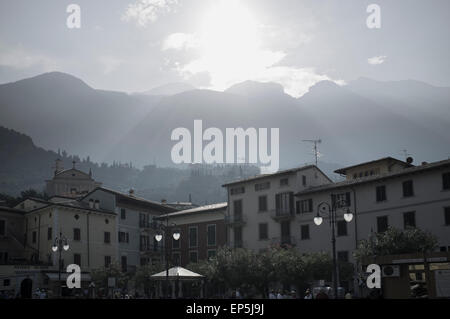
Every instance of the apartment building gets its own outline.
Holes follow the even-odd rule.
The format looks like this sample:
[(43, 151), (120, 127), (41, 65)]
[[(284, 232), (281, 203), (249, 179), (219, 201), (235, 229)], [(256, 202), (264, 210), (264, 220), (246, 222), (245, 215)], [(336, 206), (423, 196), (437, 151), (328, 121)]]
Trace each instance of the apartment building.
[(0, 207), (0, 290), (13, 291), (15, 295), (25, 283), (29, 283), (29, 287), (37, 287), (55, 290), (59, 288), (58, 277), (59, 252), (52, 251), (56, 238), (66, 238), (69, 249), (61, 252), (62, 281), (66, 279), (65, 267), (70, 264), (80, 265), (82, 286), (86, 287), (91, 281), (90, 272), (94, 269), (101, 268), (115, 256), (116, 248), (116, 237), (115, 233), (116, 216), (114, 212), (102, 209), (71, 199), (63, 201), (60, 197), (56, 201), (29, 198), (18, 204), (15, 208)]
[[(297, 213), (295, 221), (295, 232), (301, 240), (297, 244), (297, 248), (302, 252), (331, 251), (331, 232), (327, 216), (323, 216), (325, 221), (318, 227), (314, 222), (314, 218), (317, 214), (318, 207), (322, 202), (337, 206), (336, 250), (338, 261), (354, 262), (353, 252), (357, 247), (359, 240), (366, 239), (374, 232), (383, 232), (391, 226), (399, 229), (418, 228), (428, 231), (437, 237), (440, 252), (450, 252), (450, 159), (432, 163), (423, 163), (417, 166), (412, 165), (411, 161), (403, 162), (389, 158), (382, 159), (337, 170), (335, 171), (345, 176), (346, 180), (342, 182), (314, 187), (296, 193), (296, 201), (301, 208)], [(353, 220), (349, 222), (344, 221), (343, 214), (348, 208), (353, 214)], [(449, 261), (441, 258), (444, 263), (438, 266), (450, 268)], [(346, 283), (348, 287), (352, 283)]]
[[(302, 253), (325, 251), (331, 253), (331, 230), (326, 210), (320, 213), (324, 220), (319, 227), (314, 222), (319, 207), (335, 207), (337, 212), (336, 245), (338, 261), (354, 262), (353, 253), (361, 239), (366, 239), (374, 232), (383, 232), (390, 226), (401, 229), (416, 227), (430, 232), (437, 237), (440, 252), (450, 252), (450, 160), (422, 164), (414, 167), (410, 158), (405, 162), (389, 157), (338, 169), (334, 171), (346, 178), (342, 182), (332, 183), (315, 165), (247, 179), (226, 184), (229, 204), (226, 219), (229, 243), (233, 247), (243, 247), (256, 250), (260, 250), (273, 245), (287, 245), (296, 247)], [(343, 215), (348, 209), (353, 213), (353, 219), (349, 222), (344, 220)], [(444, 263), (440, 268), (450, 266), (449, 261), (441, 258)], [(340, 283), (345, 287), (352, 287), (352, 282)]]
[(155, 231), (153, 223), (153, 218), (162, 214), (172, 213), (178, 210), (167, 205), (158, 202), (152, 201), (136, 196), (132, 189), (128, 194), (109, 189), (102, 187), (95, 189), (83, 197), (80, 201), (86, 203), (93, 203), (93, 205), (102, 209), (114, 212), (117, 217), (114, 232), (117, 237), (116, 251), (113, 255), (115, 260), (120, 264), (122, 271), (127, 272), (134, 272), (137, 267), (150, 263), (156, 263), (162, 260), (161, 251), (162, 253), (161, 244), (154, 239)]
[[(354, 219), (348, 224), (342, 218), (343, 210), (338, 210), (337, 247), (338, 255), (341, 259), (353, 261), (352, 252), (357, 246), (357, 242), (362, 239), (367, 239), (372, 232), (383, 232), (390, 226), (401, 229), (416, 227), (430, 232), (436, 236), (441, 251), (450, 250), (450, 159), (433, 163), (426, 163), (416, 166), (407, 163), (394, 169), (383, 171), (382, 167), (389, 166), (388, 159), (377, 161), (380, 168), (380, 173), (361, 177), (353, 177), (355, 173), (345, 168), (335, 171), (342, 174), (351, 174), (351, 177), (342, 182), (319, 186), (301, 191), (296, 194), (297, 202), (308, 203), (307, 208), (298, 212), (296, 220), (297, 225), (296, 231), (300, 238), (298, 248), (302, 251), (307, 252), (320, 250), (331, 251), (331, 245), (323, 238), (330, 238), (330, 230), (326, 223), (316, 227), (313, 220), (317, 213), (317, 205), (323, 202), (333, 203), (338, 199), (344, 199), (349, 209), (354, 215)], [(367, 171), (375, 163), (369, 162), (366, 168), (364, 163), (357, 166), (359, 171)]]
[[(164, 247), (170, 252), (169, 258), (172, 265), (179, 265), (183, 267), (192, 262), (208, 259), (216, 255), (217, 249), (227, 244), (225, 218), (227, 207), (227, 202), (201, 206), (155, 217), (161, 223), (170, 225), (166, 236), (168, 236)], [(176, 240), (170, 237), (176, 229), (180, 234), (180, 238)]]
[(313, 165), (286, 170), (271, 174), (261, 175), (232, 182), (222, 185), (227, 188), (228, 200), (228, 206), (226, 220), (229, 246), (237, 248), (241, 247), (259, 250), (264, 249), (271, 245), (295, 245), (299, 239), (294, 223), (296, 207), (294, 194), (310, 187), (333, 183), (320, 169)]
[(89, 205), (78, 201), (69, 200), (65, 202), (49, 202), (44, 206), (28, 211), (25, 216), (25, 234), (26, 252), (30, 260), (37, 263), (57, 264), (58, 255), (52, 252), (53, 241), (62, 234), (68, 241), (70, 249), (63, 253), (63, 265), (76, 264), (80, 266), (82, 270), (88, 271), (105, 266), (105, 261), (114, 257), (116, 236), (114, 232), (116, 219), (114, 212)]

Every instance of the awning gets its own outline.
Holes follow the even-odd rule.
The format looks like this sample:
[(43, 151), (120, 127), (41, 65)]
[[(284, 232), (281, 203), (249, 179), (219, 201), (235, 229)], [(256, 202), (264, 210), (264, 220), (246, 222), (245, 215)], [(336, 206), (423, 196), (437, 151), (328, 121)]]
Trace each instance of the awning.
[[(45, 274), (50, 280), (54, 281), (58, 281), (59, 276), (58, 273), (45, 273)], [(82, 273), (81, 276), (81, 281), (91, 281), (91, 275), (86, 273)], [(70, 273), (61, 272), (61, 280), (63, 280), (65, 281)]]
[[(205, 277), (201, 275), (184, 268), (180, 267), (173, 267), (171, 268), (170, 268), (168, 273), (168, 277), (172, 279), (200, 279)], [(166, 277), (166, 271), (162, 271), (162, 272), (155, 274), (150, 277), (153, 279), (165, 279)]]

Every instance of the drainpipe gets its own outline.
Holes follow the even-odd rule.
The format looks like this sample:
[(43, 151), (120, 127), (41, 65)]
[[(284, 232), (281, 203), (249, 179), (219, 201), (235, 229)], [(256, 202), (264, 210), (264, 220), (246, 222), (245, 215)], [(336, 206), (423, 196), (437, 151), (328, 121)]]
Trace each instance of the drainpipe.
[(358, 231), (357, 218), (357, 205), (356, 196), (356, 192), (354, 188), (355, 187), (351, 187), (351, 189), (353, 193), (354, 211), (355, 230), (355, 249), (357, 249), (358, 245), (358, 234), (357, 229)]
[[(357, 219), (358, 221), (357, 215), (358, 217), (357, 210), (357, 203), (356, 192), (354, 187), (350, 187), (353, 193), (354, 213), (354, 221), (355, 241), (355, 251), (358, 247), (358, 228)], [(356, 262), (356, 266), (354, 272), (355, 277), (357, 277), (359, 272), (358, 273), (358, 269), (360, 266), (358, 262)], [(362, 294), (362, 290), (360, 289), (359, 290), (359, 295), (361, 296)], [(353, 287), (355, 288), (359, 288), (360, 287)], [(356, 293), (356, 289), (354, 290)], [(358, 283), (359, 285), (359, 280)]]
[[(90, 242), (89, 219), (90, 213), (87, 213), (87, 263), (89, 269), (90, 267)], [(80, 267), (82, 266), (80, 265), (79, 265)]]
[(39, 265), (40, 261), (40, 236), (41, 220), (41, 216), (39, 212), (38, 230), (38, 234), (37, 237), (38, 235), (37, 250), (37, 262)]
[[(226, 215), (228, 215), (228, 218), (232, 218), (230, 216), (230, 209), (231, 205), (230, 200), (229, 188), (227, 186), (227, 211)], [(226, 239), (227, 247), (229, 247), (229, 243), (230, 237), (229, 232), (230, 234), (230, 229), (227, 224), (225, 219), (226, 234)]]

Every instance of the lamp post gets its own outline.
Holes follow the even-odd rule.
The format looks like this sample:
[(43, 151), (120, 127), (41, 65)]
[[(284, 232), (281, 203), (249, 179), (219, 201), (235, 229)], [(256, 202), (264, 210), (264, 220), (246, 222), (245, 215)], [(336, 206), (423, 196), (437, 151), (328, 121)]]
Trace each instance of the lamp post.
[[(155, 234), (155, 238), (159, 243), (163, 238), (163, 233), (166, 241), (167, 235), (169, 231), (169, 225), (168, 218), (166, 218), (166, 224), (161, 223), (156, 226), (160, 230)], [(169, 280), (169, 250), (167, 247), (168, 243), (167, 242), (163, 245), (165, 252), (166, 274), (165, 286), (166, 292), (166, 298), (170, 297), (169, 296), (168, 294)], [(172, 238), (175, 240), (179, 240), (180, 238), (180, 233), (178, 230), (174, 230), (172, 234)], [(176, 226), (173, 222), (170, 226)]]
[(349, 209), (345, 200), (340, 200), (338, 201), (334, 201), (331, 206), (328, 202), (321, 202), (317, 207), (317, 214), (314, 218), (314, 223), (318, 226), (322, 224), (323, 218), (320, 214), (329, 216), (332, 235), (332, 240), (331, 238), (332, 246), (333, 268), (333, 276), (334, 296), (336, 300), (337, 298), (338, 285), (337, 274), (336, 248), (336, 237), (335, 230), (337, 226), (337, 209), (347, 207), (343, 216), (345, 221), (348, 223), (353, 219), (353, 214)]
[(59, 290), (59, 295), (61, 298), (62, 294), (61, 274), (62, 268), (62, 250), (66, 251), (70, 248), (69, 247), (68, 241), (66, 237), (62, 235), (62, 232), (60, 232), (59, 237), (56, 237), (53, 244), (52, 249), (53, 253), (58, 251), (59, 255), (58, 262), (58, 277), (60, 292)]

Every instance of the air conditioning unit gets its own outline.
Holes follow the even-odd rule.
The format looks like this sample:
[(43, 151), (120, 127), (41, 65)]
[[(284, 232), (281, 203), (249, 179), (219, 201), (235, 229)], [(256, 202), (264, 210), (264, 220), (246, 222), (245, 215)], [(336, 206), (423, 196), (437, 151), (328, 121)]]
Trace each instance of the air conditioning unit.
[(385, 277), (399, 277), (400, 275), (400, 269), (399, 265), (385, 265), (387, 266), (382, 266), (382, 276)]

